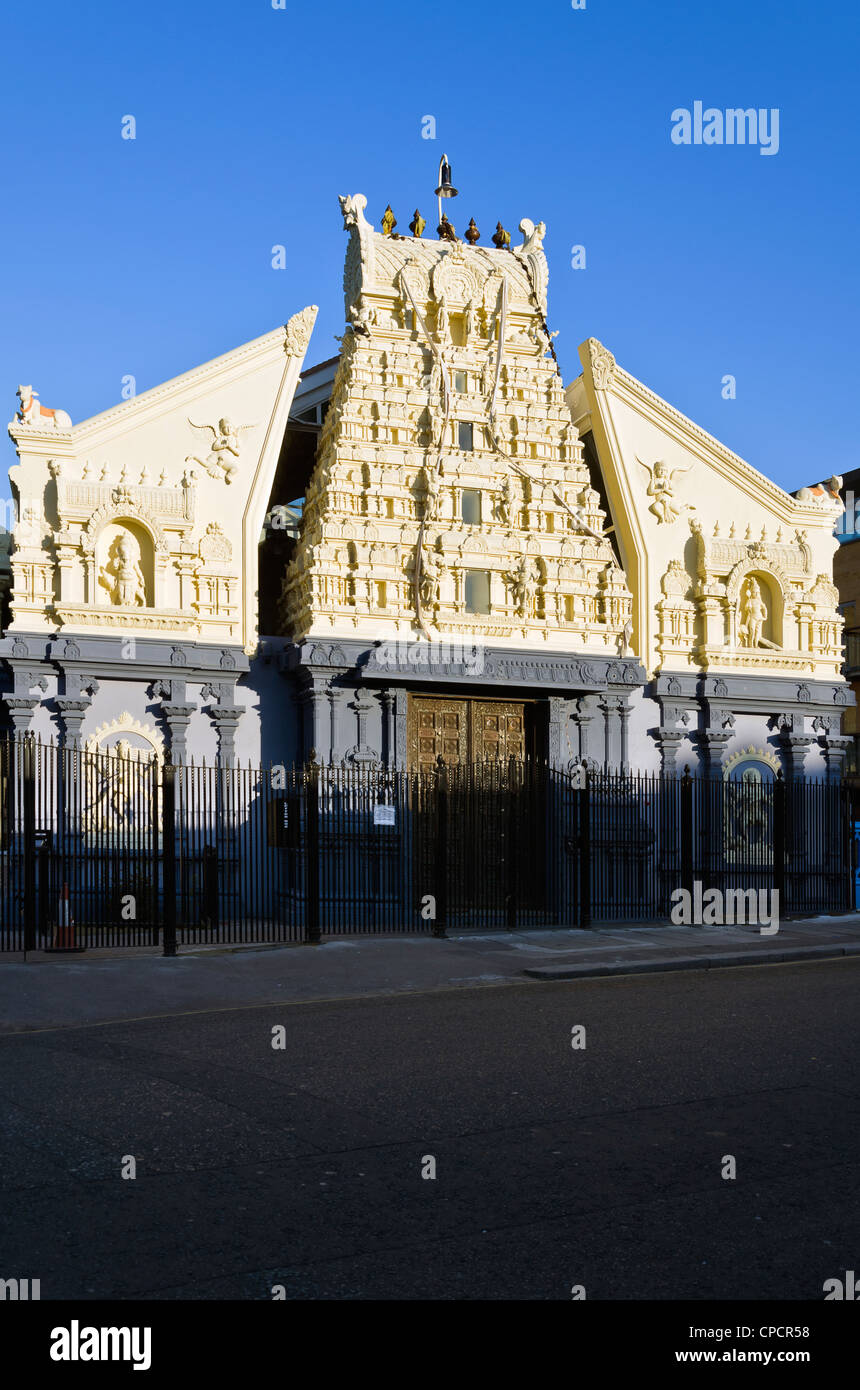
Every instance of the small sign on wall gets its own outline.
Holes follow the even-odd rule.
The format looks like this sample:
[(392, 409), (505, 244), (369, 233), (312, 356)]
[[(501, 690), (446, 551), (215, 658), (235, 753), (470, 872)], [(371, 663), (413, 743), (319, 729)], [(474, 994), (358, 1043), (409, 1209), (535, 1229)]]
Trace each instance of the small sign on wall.
[(392, 805), (378, 804), (374, 806), (374, 825), (395, 826), (395, 807)]
[(300, 819), (300, 808), (298, 796), (291, 794), (272, 798), (268, 805), (268, 844), (273, 847), (286, 848), (297, 848), (299, 843)]

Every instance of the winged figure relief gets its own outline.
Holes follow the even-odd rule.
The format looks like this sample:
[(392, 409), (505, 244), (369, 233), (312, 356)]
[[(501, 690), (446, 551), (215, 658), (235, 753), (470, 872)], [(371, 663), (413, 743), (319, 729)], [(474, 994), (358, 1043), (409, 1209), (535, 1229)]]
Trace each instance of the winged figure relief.
[(233, 460), (239, 458), (240, 450), (240, 436), (242, 432), (254, 428), (253, 424), (234, 425), (228, 417), (219, 419), (217, 428), (210, 424), (199, 425), (188, 418), (188, 423), (195, 429), (201, 431), (209, 431), (211, 435), (210, 451), (206, 457), (188, 456), (185, 463), (200, 463), (212, 477), (222, 478), (228, 483), (232, 482), (237, 472), (237, 466)]

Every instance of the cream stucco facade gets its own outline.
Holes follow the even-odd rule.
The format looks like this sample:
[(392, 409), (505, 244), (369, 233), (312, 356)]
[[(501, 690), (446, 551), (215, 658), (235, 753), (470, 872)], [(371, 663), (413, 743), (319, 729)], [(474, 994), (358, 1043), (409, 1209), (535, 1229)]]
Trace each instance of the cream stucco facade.
[(524, 720), (534, 749), (554, 762), (675, 770), (688, 763), (728, 776), (753, 763), (772, 773), (839, 775), (844, 751), (841, 717), (852, 697), (841, 675), (841, 623), (832, 579), (833, 525), (841, 503), (826, 487), (794, 499), (628, 374), (595, 338), (582, 344), (582, 374), (565, 389), (553, 352), (543, 223), (522, 220), (520, 245), (471, 246), (453, 237), (400, 236), (370, 226), (363, 195), (340, 199), (347, 244), (344, 278), (346, 326), (336, 364), (303, 368), (316, 310), (300, 309), (283, 327), (84, 422), (44, 408), (25, 386), (10, 431), (19, 459), (10, 472), (16, 515), (3, 551), (8, 623), (0, 643), (6, 708), (13, 728), (110, 745), (120, 740), (188, 757), (346, 760), (405, 766), (421, 740), (414, 711), (422, 710), (431, 755), (453, 709), (472, 701), (509, 751), (524, 751)]

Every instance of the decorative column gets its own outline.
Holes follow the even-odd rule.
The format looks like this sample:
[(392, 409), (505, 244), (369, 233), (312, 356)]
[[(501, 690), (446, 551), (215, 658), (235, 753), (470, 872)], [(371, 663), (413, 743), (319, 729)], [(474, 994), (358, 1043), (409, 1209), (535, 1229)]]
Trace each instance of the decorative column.
[(210, 717), (215, 725), (218, 736), (218, 760), (223, 767), (232, 767), (235, 763), (235, 735), (242, 711), (238, 706), (218, 706), (209, 709)]
[(16, 740), (23, 738), (29, 730), (35, 708), (41, 703), (38, 697), (9, 695), (3, 697), (13, 723), (14, 735)]
[(619, 767), (621, 758), (621, 712), (622, 702), (621, 697), (606, 694), (601, 697), (599, 703), (604, 715), (604, 758), (606, 767)]
[(619, 697), (620, 705), (619, 711), (620, 721), (620, 761), (622, 770), (627, 771), (629, 766), (629, 721), (631, 712), (629, 695)]
[(824, 740), (824, 752), (827, 768), (827, 775), (829, 780), (840, 781), (844, 779), (848, 748), (852, 747), (853, 739), (846, 735), (828, 733)]
[(348, 759), (352, 762), (361, 763), (379, 763), (380, 757), (379, 752), (370, 746), (367, 740), (367, 721), (369, 714), (373, 711), (375, 702), (369, 692), (360, 687), (356, 692), (353, 700), (350, 704), (350, 708), (355, 712), (357, 729), (357, 742), (347, 754)]
[(394, 716), (395, 694), (391, 689), (384, 689), (381, 696), (383, 707), (383, 761), (386, 768), (391, 770), (394, 766), (395, 750), (395, 733)]
[[(186, 701), (186, 680), (179, 678), (155, 680), (149, 690), (152, 698), (161, 698), (161, 708), (170, 736), (171, 760), (175, 766), (185, 763), (187, 756), (187, 731), (191, 716), (197, 708), (196, 703)], [(220, 699), (232, 692), (232, 686), (227, 683), (202, 687), (202, 698)]]
[(793, 780), (798, 781), (803, 778), (805, 758), (809, 748), (815, 740), (812, 736), (808, 735), (783, 732), (781, 736), (781, 745), (785, 756), (788, 776)]
[(656, 738), (661, 758), (661, 771), (668, 776), (677, 772), (677, 754), (686, 732), (682, 729), (670, 728), (661, 725), (656, 731)]
[(328, 683), (326, 677), (320, 674), (302, 671), (303, 682), (298, 692), (298, 703), (303, 711), (302, 728), (302, 761), (310, 761), (312, 751), (319, 754), (323, 734), (324, 702), (326, 700)]
[(91, 700), (84, 698), (72, 698), (68, 696), (57, 697), (56, 703), (62, 719), (65, 747), (73, 749), (79, 749), (81, 745), (81, 730), (84, 717), (91, 704)]
[(725, 754), (726, 749), (733, 737), (733, 731), (729, 729), (712, 729), (698, 732), (697, 739), (705, 768), (709, 774), (720, 771)]
[[(47, 677), (37, 670), (21, 667), (13, 664), (13, 693), (3, 697), (12, 721), (16, 740), (23, 737), (29, 730), (35, 708), (41, 703), (40, 697), (31, 694), (32, 689), (39, 689), (44, 694), (48, 687)], [(20, 642), (26, 652), (26, 644)]]
[(174, 766), (185, 764), (187, 757), (187, 732), (190, 718), (196, 709), (195, 703), (185, 703), (163, 702), (161, 708), (167, 724), (170, 737), (171, 759)]
[[(81, 748), (81, 729), (84, 717), (91, 705), (93, 696), (97, 693), (100, 687), (97, 678), (75, 671), (70, 671), (64, 668), (64, 693), (56, 699), (56, 703), (62, 718), (65, 745), (70, 748)], [(65, 655), (69, 655), (69, 644), (67, 643)]]
[(547, 698), (548, 716), (548, 731), (547, 754), (550, 766), (561, 769), (567, 766), (573, 756), (568, 737), (568, 730), (572, 703), (568, 698), (552, 696)]
[(597, 700), (595, 696), (586, 696), (578, 699), (573, 717), (578, 730), (579, 748), (573, 755), (590, 767), (596, 762), (595, 751), (596, 753), (593, 723), (597, 716)]
[(401, 688), (397, 688), (394, 693), (394, 766), (399, 770), (406, 770), (408, 762), (407, 738), (408, 734), (408, 692)]
[[(342, 702), (343, 691), (330, 682), (326, 689), (326, 696), (329, 703), (329, 737), (328, 760), (332, 764), (342, 761), (343, 755), (341, 751), (338, 733), (338, 710)], [(317, 743), (318, 758), (321, 762), (325, 760), (323, 751)]]

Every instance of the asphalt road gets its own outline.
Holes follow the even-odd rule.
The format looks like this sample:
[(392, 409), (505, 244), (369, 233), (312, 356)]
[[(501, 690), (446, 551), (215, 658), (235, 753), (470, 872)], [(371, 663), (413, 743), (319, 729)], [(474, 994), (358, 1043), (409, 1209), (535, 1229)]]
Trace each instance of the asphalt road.
[[(860, 960), (548, 984), (514, 984), (323, 1003), (295, 1003), (7, 1036), (0, 1040), (0, 1186), (3, 1194), (0, 1277), (40, 1278), (42, 1298), (268, 1299), (280, 1284), (289, 1298), (568, 1299), (579, 1284), (591, 1299), (821, 1299), (823, 1281), (860, 1267)], [(570, 1046), (573, 1026), (586, 1025), (586, 1049)], [(736, 1179), (721, 1177), (726, 1154), (736, 1159)], [(127, 1155), (136, 1158), (137, 1177), (120, 1176)], [(435, 1158), (436, 1179), (421, 1178), (426, 1156)], [(285, 1048), (272, 1048), (272, 1028), (283, 1025)]]

